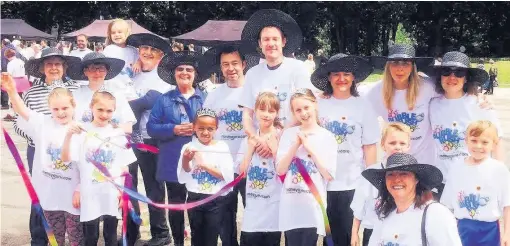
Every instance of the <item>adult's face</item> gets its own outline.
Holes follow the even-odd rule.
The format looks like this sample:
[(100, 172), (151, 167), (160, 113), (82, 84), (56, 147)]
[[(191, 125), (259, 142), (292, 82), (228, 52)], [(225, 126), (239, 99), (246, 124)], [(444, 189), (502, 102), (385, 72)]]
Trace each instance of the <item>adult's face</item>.
[(220, 55), (221, 69), (222, 73), (226, 80), (232, 82), (238, 82), (240, 78), (244, 77), (244, 70), (246, 66), (246, 62), (243, 62), (239, 53), (238, 51), (231, 53), (224, 53)]
[(77, 45), (80, 50), (82, 50), (86, 48), (87, 47), (87, 43), (88, 43), (86, 38), (83, 36), (78, 36), (77, 39)]
[(353, 73), (347, 72), (331, 72), (329, 75), (329, 80), (333, 89), (333, 92), (338, 91), (344, 92), (349, 91), (352, 85), (355, 78)]
[(139, 47), (139, 56), (142, 63), (144, 69), (151, 70), (155, 68), (159, 63), (163, 56), (163, 52), (160, 50), (156, 48), (154, 48), (150, 46), (143, 45)]
[(414, 67), (412, 61), (406, 60), (397, 60), (395, 61), (389, 61), (389, 69), (392, 77), (395, 84), (401, 84), (399, 85), (407, 84), (409, 80), (409, 78)]
[(416, 194), (416, 186), (418, 182), (414, 173), (406, 171), (388, 171), (386, 174), (386, 185), (387, 189), (391, 195), (395, 200), (405, 200), (414, 198)]
[(90, 64), (84, 69), (84, 73), (87, 78), (88, 78), (90, 82), (102, 82), (104, 81), (107, 74), (107, 68), (105, 64)]
[(446, 94), (450, 94), (450, 95), (463, 92), (463, 88), (466, 78), (467, 70), (463, 68), (458, 68), (454, 69), (448, 68), (443, 68), (441, 71), (441, 84)]
[(194, 67), (190, 65), (179, 65), (179, 66), (175, 68), (175, 79), (177, 83), (177, 86), (180, 88), (192, 87), (194, 79), (195, 79), (195, 73), (196, 71)]
[(61, 80), (64, 74), (67, 67), (64, 60), (62, 58), (58, 57), (48, 57), (50, 58), (46, 58), (43, 62), (43, 73), (45, 74), (47, 82), (48, 81)]
[(265, 27), (260, 31), (259, 47), (261, 48), (262, 52), (267, 60), (272, 60), (277, 59), (283, 56), (283, 48), (286, 44), (286, 38), (283, 37), (283, 33), (278, 28), (274, 27)]

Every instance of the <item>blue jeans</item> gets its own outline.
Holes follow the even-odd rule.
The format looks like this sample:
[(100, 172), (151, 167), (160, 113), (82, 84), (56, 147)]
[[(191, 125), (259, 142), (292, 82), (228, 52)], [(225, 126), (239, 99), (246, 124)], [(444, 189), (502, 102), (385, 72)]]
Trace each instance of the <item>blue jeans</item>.
[[(31, 246), (44, 246), (48, 245), (48, 240), (46, 232), (42, 223), (42, 219), (39, 213), (35, 210), (32, 205), (31, 210), (29, 224), (29, 228), (31, 236)], [(27, 146), (27, 157), (30, 176), (32, 173), (33, 162), (35, 151), (35, 147)]]

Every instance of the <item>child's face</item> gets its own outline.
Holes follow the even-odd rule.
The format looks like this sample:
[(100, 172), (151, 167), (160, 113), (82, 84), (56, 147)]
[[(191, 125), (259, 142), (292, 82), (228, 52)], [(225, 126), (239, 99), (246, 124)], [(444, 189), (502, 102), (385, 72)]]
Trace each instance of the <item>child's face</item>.
[(273, 125), (274, 122), (279, 112), (269, 106), (260, 106), (256, 111), (256, 116), (257, 120), (259, 123), (260, 127), (264, 127), (267, 128)]
[(91, 106), (91, 108), (93, 116), (93, 123), (101, 127), (105, 126), (110, 123), (113, 114), (115, 110), (115, 100), (107, 99), (101, 99)]
[(481, 135), (477, 137), (473, 136), (469, 136), (466, 138), (466, 142), (468, 150), (470, 154), (473, 158), (478, 160), (483, 159), (489, 156), (491, 153), (493, 149), (494, 144), (494, 139), (493, 134), (489, 131), (484, 131)]
[(115, 44), (123, 44), (126, 42), (127, 36), (127, 28), (128, 28), (125, 23), (120, 23), (118, 22), (111, 26), (111, 37), (110, 37)]
[(409, 151), (410, 147), (409, 135), (407, 133), (396, 131), (395, 131), (388, 134), (382, 146), (386, 154), (386, 156), (390, 156), (395, 153), (406, 153)]
[(302, 124), (306, 124), (316, 120), (316, 107), (315, 103), (307, 99), (303, 98), (296, 98), (292, 100), (292, 109), (294, 117)]
[(217, 129), (217, 122), (215, 118), (214, 117), (206, 116), (202, 116), (198, 118), (197, 118), (193, 128), (200, 142), (207, 145), (208, 144), (212, 141)]
[(51, 111), (52, 117), (57, 123), (62, 125), (66, 124), (72, 120), (73, 118), (74, 112), (74, 108), (69, 97), (65, 96), (66, 97), (56, 97), (52, 98), (49, 102), (49, 106)]

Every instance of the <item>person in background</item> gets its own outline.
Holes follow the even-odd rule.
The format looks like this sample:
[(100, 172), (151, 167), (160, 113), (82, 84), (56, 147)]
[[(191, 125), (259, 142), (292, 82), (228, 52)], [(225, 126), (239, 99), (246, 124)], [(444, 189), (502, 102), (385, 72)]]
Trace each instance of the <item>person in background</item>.
[(311, 74), (315, 71), (316, 67), (316, 65), (314, 61), (314, 58), (312, 54), (308, 54), (307, 58), (308, 59), (304, 61), (304, 63), (309, 70), (310, 74)]
[(486, 94), (492, 95), (494, 91), (494, 86), (496, 86), (497, 80), (498, 70), (495, 64), (494, 60), (491, 59), (489, 62), (491, 64), (489, 70), (489, 84)]
[[(10, 40), (6, 39), (3, 39), (1, 45), (2, 43), (1, 54), (1, 71), (3, 72), (7, 72), (7, 66), (8, 62), (9, 62), (5, 56), (5, 51), (6, 51), (10, 48), (7, 46), (11, 46), (13, 48), (15, 47), (11, 45)], [(9, 108), (8, 103), (8, 94), (2, 90), (1, 93), (1, 109), (7, 109)]]
[[(8, 61), (9, 61), (7, 65), (7, 71), (13, 78), (21, 77), (25, 76), (25, 66), (24, 68), (25, 63), (24, 61), (16, 57), (16, 53), (15, 50), (11, 49), (7, 49), (4, 54)], [(17, 118), (12, 115), (8, 113), (3, 119), (6, 121), (13, 121)], [(21, 92), (20, 94), (19, 92), (20, 96), (21, 98)]]
[(29, 59), (33, 57), (33, 58), (37, 59), (41, 57), (41, 46), (39, 44), (35, 44), (31, 46), (33, 50), (34, 53), (32, 57), (29, 58)]
[(40, 41), (41, 51), (47, 48), (49, 48), (47, 40), (44, 39)]
[(76, 38), (77, 45), (77, 49), (71, 51), (69, 55), (72, 56), (78, 57), (82, 60), (84, 56), (92, 52), (93, 51), (87, 48), (88, 44), (88, 39), (87, 35), (83, 34), (79, 34)]

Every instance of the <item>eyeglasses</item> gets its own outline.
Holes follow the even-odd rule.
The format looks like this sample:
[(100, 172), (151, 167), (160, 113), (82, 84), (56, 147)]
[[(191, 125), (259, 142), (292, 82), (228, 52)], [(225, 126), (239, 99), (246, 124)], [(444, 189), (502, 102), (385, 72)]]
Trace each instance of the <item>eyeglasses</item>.
[(453, 73), (455, 77), (460, 78), (465, 77), (467, 74), (467, 69), (459, 68), (461, 69), (443, 68), (441, 71), (441, 75), (447, 77), (451, 75)]
[(105, 72), (107, 71), (106, 67), (102, 66), (100, 67), (87, 67), (87, 70), (90, 72)]
[(410, 66), (412, 65), (412, 61), (406, 60), (392, 60), (394, 61), (389, 61), (390, 64), (394, 66)]
[(152, 53), (163, 53), (162, 51), (156, 48), (154, 48), (150, 46), (144, 45), (143, 45), (139, 46), (140, 51), (141, 50), (145, 50), (145, 51), (149, 50)]
[(189, 73), (191, 73), (195, 72), (195, 69), (194, 68), (186, 67), (187, 68), (182, 67), (178, 67), (177, 66), (176, 71), (181, 72), (185, 71)]

